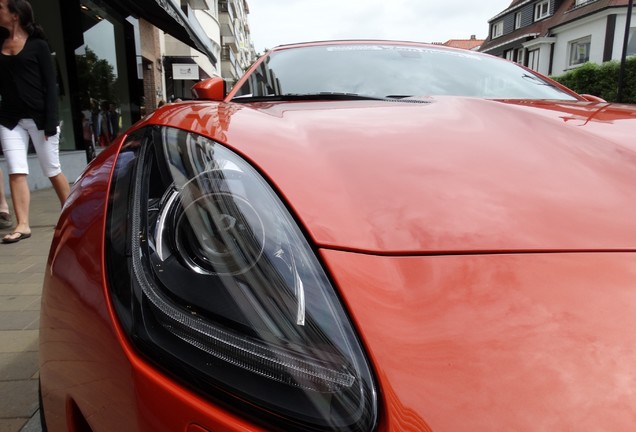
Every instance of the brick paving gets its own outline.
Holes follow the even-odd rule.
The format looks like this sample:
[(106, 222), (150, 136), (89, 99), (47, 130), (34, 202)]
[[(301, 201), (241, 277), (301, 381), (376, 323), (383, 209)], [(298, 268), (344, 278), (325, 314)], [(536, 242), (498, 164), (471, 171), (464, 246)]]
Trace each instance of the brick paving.
[[(38, 341), (39, 315), (42, 284), (48, 252), (60, 211), (58, 200), (52, 188), (32, 191), (30, 216), (32, 237), (13, 244), (0, 244), (0, 432), (40, 432), (38, 413)], [(8, 233), (11, 229), (0, 229), (0, 237)]]

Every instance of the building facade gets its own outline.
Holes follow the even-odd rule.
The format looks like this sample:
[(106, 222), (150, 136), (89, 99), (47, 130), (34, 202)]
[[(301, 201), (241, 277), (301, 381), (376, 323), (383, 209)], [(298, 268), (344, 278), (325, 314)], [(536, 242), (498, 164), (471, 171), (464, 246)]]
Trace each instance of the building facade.
[(633, 11), (630, 28), (626, 28), (629, 0), (513, 0), (508, 8), (489, 20), (489, 36), (481, 46), (480, 51), (502, 57), (525, 65), (545, 75), (560, 75), (589, 61), (597, 63), (621, 59), (625, 32), (628, 31), (627, 55), (636, 54), (636, 19)]
[(190, 25), (199, 32), (212, 53), (214, 61), (190, 45), (169, 34), (165, 34), (162, 52), (165, 92), (161, 99), (168, 102), (181, 99), (182, 100), (191, 99), (190, 89), (197, 81), (214, 76), (220, 76), (220, 40), (215, 31), (216, 24), (213, 19), (210, 23), (202, 21), (207, 16), (213, 15), (216, 5), (216, 1), (208, 0), (193, 0), (186, 3), (182, 3), (181, 8), (190, 19)]
[(222, 47), (221, 56), (221, 73), (228, 83), (232, 85), (238, 80), (255, 59), (256, 55), (254, 47), (251, 41), (249, 25), (247, 17), (249, 13), (249, 8), (246, 0), (218, 0), (218, 10), (220, 26), (220, 34)]
[[(37, 22), (43, 26), (53, 53), (53, 59), (58, 75), (59, 109), (62, 130), (60, 150), (88, 150), (91, 145), (107, 144), (125, 129), (156, 108), (161, 100), (191, 98), (190, 89), (198, 80), (213, 76), (223, 76), (230, 80), (235, 80), (236, 74), (223, 75), (222, 58), (221, 12), (227, 3), (237, 3), (234, 7), (240, 20), (234, 28), (247, 30), (247, 2), (243, 0), (222, 1), (216, 0), (67, 0), (61, 1), (31, 0)], [(242, 31), (239, 38), (246, 47), (252, 46), (249, 32)], [(111, 125), (102, 120), (110, 110)]]
[[(248, 21), (249, 7), (246, 0), (198, 0), (192, 2), (185, 7), (187, 15), (194, 18), (193, 25), (199, 28), (205, 35), (213, 53), (218, 62), (214, 65), (209, 62), (205, 56), (198, 55), (194, 49), (170, 35), (166, 35), (165, 44), (165, 67), (167, 100), (184, 99), (190, 99), (190, 89), (197, 80), (213, 76), (221, 76), (227, 81), (229, 86), (233, 85), (255, 59), (255, 52), (251, 38)], [(199, 67), (189, 68), (187, 64), (195, 64)]]

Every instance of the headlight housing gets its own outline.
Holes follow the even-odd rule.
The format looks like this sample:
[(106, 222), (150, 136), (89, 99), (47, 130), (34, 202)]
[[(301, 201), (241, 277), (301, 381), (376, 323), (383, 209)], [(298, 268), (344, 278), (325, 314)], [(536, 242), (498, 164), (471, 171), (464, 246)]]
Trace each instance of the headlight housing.
[(372, 374), (354, 330), (330, 282), (300, 229), (277, 195), (258, 172), (234, 152), (207, 138), (174, 128), (156, 127), (130, 135), (121, 150), (114, 172), (107, 226), (107, 266), (113, 302), (122, 326), (137, 349), (165, 371), (228, 408), (240, 409), (242, 414), (281, 430), (317, 430), (366, 431), (374, 429), (377, 418), (377, 398)]

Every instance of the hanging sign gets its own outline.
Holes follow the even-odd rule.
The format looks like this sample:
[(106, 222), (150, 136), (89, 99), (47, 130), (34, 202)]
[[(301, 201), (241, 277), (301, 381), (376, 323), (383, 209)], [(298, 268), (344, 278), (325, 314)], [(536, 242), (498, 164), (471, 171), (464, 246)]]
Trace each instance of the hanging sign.
[(178, 80), (199, 80), (199, 68), (197, 64), (172, 64), (173, 79)]

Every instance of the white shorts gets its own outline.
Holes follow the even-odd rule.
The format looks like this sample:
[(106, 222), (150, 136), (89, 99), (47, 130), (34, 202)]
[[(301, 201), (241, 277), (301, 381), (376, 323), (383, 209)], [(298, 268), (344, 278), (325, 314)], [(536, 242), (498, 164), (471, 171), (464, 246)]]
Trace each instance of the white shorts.
[(44, 175), (50, 178), (62, 173), (59, 158), (59, 128), (58, 126), (57, 134), (46, 139), (43, 129), (39, 131), (33, 119), (21, 119), (16, 127), (12, 130), (0, 125), (0, 140), (8, 168), (9, 174), (29, 174), (27, 155), (30, 137), (33, 142), (34, 147)]

